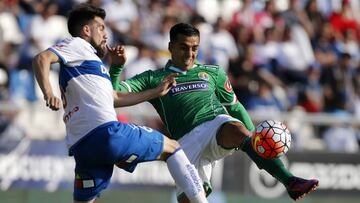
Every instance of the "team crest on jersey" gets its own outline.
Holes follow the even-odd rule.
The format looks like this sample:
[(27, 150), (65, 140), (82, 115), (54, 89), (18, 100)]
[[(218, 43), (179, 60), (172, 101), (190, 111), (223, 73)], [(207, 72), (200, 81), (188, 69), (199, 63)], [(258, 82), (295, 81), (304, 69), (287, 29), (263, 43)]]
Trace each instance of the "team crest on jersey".
[(169, 91), (169, 94), (172, 96), (174, 96), (178, 94), (190, 92), (197, 91), (207, 91), (208, 89), (208, 83), (205, 81), (195, 81), (191, 82), (178, 84)]
[(225, 83), (225, 90), (229, 92), (231, 92), (233, 90), (230, 82), (228, 78)]
[(209, 80), (209, 76), (208, 73), (204, 72), (199, 72), (198, 75), (199, 78), (204, 80), (207, 81)]

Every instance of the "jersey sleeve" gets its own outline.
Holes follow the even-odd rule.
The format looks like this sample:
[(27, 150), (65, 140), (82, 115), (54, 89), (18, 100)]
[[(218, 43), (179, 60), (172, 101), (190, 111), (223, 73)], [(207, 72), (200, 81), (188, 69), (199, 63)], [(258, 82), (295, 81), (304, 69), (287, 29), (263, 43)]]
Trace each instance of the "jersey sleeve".
[(139, 92), (152, 88), (151, 80), (152, 76), (152, 72), (151, 70), (147, 71), (144, 72), (124, 81), (120, 81), (119, 79), (123, 69), (123, 67), (117, 68), (111, 67), (110, 71), (110, 75), (113, 87), (114, 90), (132, 92)]
[(254, 126), (250, 117), (248, 113), (244, 107), (238, 100), (233, 90), (230, 82), (225, 72), (222, 68), (219, 68), (217, 81), (216, 86), (216, 90), (217, 96), (221, 103), (226, 109), (230, 115), (244, 123), (244, 124), (248, 130), (253, 131), (255, 127)]
[[(114, 90), (121, 90), (120, 88), (120, 84), (118, 83), (120, 83), (119, 79), (124, 67), (123, 65), (111, 65), (109, 71), (110, 76), (112, 85)], [(125, 91), (127, 90), (122, 90)]]
[(63, 40), (52, 46), (47, 50), (49, 50), (53, 52), (61, 59), (62, 63), (68, 66), (75, 66), (80, 65), (83, 61), (88, 60), (99, 60), (98, 58), (94, 57), (96, 55), (92, 54), (89, 54), (90, 45), (87, 46), (84, 42), (79, 39), (75, 38), (67, 38)]

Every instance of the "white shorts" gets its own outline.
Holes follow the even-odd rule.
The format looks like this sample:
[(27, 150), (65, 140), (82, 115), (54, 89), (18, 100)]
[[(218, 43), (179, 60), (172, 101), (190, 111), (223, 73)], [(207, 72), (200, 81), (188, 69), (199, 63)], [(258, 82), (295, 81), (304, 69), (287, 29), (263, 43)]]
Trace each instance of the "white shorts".
[[(211, 192), (212, 188), (210, 183), (212, 171), (216, 163), (216, 161), (225, 157), (232, 154), (236, 149), (225, 149), (217, 144), (216, 136), (219, 129), (224, 123), (233, 121), (238, 122), (242, 122), (228, 115), (218, 115), (215, 119), (202, 123), (186, 134), (182, 138), (178, 140), (183, 150), (192, 164), (193, 164), (198, 171), (199, 175), (203, 182), (206, 192)], [(176, 190), (178, 198), (183, 191), (180, 191), (180, 188), (177, 188)]]

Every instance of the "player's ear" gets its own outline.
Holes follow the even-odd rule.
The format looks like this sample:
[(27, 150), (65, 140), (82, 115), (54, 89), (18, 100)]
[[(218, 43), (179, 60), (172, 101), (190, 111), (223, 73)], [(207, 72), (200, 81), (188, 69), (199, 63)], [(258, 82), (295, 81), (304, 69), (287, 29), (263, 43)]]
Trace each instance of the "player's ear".
[(86, 37), (90, 37), (91, 33), (91, 30), (89, 25), (84, 25), (82, 28), (82, 32)]
[(174, 44), (174, 43), (170, 41), (168, 44), (168, 50), (171, 52), (173, 48)]

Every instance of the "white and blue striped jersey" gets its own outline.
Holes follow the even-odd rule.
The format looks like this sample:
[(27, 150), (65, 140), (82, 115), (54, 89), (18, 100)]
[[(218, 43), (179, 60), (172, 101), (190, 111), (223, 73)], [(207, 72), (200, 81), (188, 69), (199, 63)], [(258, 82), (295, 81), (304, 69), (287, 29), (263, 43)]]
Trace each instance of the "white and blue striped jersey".
[(113, 121), (117, 121), (116, 114), (114, 107), (113, 91), (108, 71), (105, 67), (100, 58), (96, 55), (96, 51), (93, 46), (82, 38), (76, 37), (74, 38), (68, 38), (49, 48), (49, 50), (53, 52), (61, 59), (59, 81), (62, 94), (62, 98), (64, 109), (64, 115), (63, 119), (66, 125), (66, 141), (69, 148), (81, 139), (91, 131), (103, 124)]

